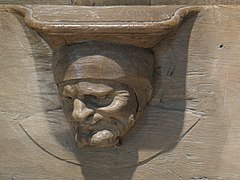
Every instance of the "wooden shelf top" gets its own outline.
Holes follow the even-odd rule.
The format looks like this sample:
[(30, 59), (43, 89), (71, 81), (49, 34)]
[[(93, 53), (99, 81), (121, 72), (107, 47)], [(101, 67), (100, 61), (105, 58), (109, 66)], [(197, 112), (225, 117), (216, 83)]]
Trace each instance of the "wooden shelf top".
[(76, 6), (30, 5), (25, 6), (14, 5), (10, 7), (10, 11), (24, 16), (26, 24), (31, 28), (42, 34), (45, 38), (53, 47), (68, 44), (73, 44), (90, 40), (104, 40), (122, 43), (129, 44), (145, 48), (150, 48), (157, 44), (163, 36), (167, 34), (180, 24), (183, 18), (190, 13), (196, 13), (200, 11), (200, 8), (196, 6), (184, 7), (177, 10), (177, 6), (108, 6), (98, 7)]

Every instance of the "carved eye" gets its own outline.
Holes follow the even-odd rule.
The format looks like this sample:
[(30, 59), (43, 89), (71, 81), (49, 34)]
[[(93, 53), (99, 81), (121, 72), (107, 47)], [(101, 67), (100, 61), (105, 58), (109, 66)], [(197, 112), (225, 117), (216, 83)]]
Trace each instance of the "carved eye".
[(97, 108), (101, 107), (105, 107), (111, 104), (114, 98), (113, 96), (99, 97), (94, 96), (90, 95), (86, 95), (82, 101), (85, 103), (87, 107)]
[(130, 96), (128, 92), (128, 91), (123, 90), (121, 91), (116, 91), (116, 92), (111, 104), (105, 107), (100, 108), (99, 107), (98, 112), (105, 113), (117, 113), (115, 112), (119, 111), (127, 105), (128, 101), (128, 97)]

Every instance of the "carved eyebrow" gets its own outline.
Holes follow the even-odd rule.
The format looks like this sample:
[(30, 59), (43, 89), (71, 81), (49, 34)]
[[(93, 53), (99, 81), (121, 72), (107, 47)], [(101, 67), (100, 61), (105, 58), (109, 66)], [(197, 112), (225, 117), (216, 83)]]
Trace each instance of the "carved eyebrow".
[(115, 113), (120, 110), (125, 106), (127, 105), (128, 101), (129, 94), (128, 91), (123, 90), (121, 91), (117, 91), (114, 98), (112, 102), (109, 106), (100, 108), (97, 109), (97, 112), (99, 112), (103, 114), (108, 113), (106, 114), (111, 114)]
[(77, 91), (81, 94), (86, 95), (91, 95), (99, 97), (103, 97), (113, 92), (113, 88), (110, 87), (106, 85), (93, 83), (85, 82), (80, 82), (79, 84), (78, 82), (76, 89), (77, 87)]

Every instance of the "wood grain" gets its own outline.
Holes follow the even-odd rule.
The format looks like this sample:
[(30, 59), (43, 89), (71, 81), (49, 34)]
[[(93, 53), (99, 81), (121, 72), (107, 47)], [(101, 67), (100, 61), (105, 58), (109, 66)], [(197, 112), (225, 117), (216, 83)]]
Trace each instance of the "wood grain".
[(138, 1), (134, 0), (73, 0), (72, 3), (73, 5), (92, 6), (100, 6), (119, 5), (214, 5), (222, 5), (220, 4), (227, 5), (231, 5), (236, 4), (236, 5), (240, 3), (238, 0), (196, 0), (192, 1), (182, 0), (136, 0)]
[(71, 2), (71, 0), (1, 0), (0, 3), (1, 4), (23, 4), (21, 5), (28, 4), (37, 4), (42, 5), (40, 4), (51, 5), (69, 5)]
[[(39, 38), (36, 33), (28, 29), (21, 20), (9, 13), (0, 12), (0, 40), (1, 86), (0, 95), (1, 107), (0, 122), (1, 128), (0, 153), (0, 179), (55, 179), (114, 179), (160, 179), (231, 179), (236, 180), (240, 179), (239, 153), (240, 149), (239, 134), (239, 71), (240, 66), (239, 55), (240, 6), (206, 6), (197, 17), (193, 17), (184, 21), (180, 28), (174, 35), (163, 40), (155, 49), (155, 55), (158, 60), (155, 64), (155, 92), (144, 119), (134, 127), (133, 134), (129, 133), (126, 139), (146, 137), (150, 135), (147, 141), (141, 143), (141, 149), (136, 148), (133, 158), (136, 163), (141, 156), (141, 152), (150, 153), (161, 147), (182, 137), (179, 142), (171, 145), (167, 150), (136, 166), (118, 169), (106, 169), (95, 167), (81, 167), (58, 159), (47, 153), (40, 148), (24, 133), (18, 123), (30, 116), (34, 117), (41, 113), (58, 108), (58, 101), (50, 66), (51, 52), (46, 43)], [(153, 122), (157, 122), (161, 127), (155, 127)], [(191, 129), (183, 136), (184, 129)]]

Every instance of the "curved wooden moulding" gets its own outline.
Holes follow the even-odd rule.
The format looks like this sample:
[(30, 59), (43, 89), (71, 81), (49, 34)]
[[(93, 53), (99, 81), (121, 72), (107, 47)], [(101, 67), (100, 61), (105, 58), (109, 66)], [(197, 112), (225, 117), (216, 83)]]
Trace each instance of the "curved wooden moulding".
[(159, 6), (119, 6), (101, 7), (67, 6), (20, 6), (18, 5), (9, 7), (9, 11), (24, 16), (25, 21), (28, 26), (44, 36), (48, 43), (54, 47), (62, 46), (68, 44), (72, 44), (92, 40), (105, 40), (118, 43), (129, 44), (140, 47), (147, 48), (151, 48), (157, 44), (161, 39), (179, 25), (185, 16), (191, 13), (198, 13), (202, 7), (195, 6), (179, 8), (171, 18), (171, 16), (175, 10), (175, 8), (169, 8), (164, 11), (159, 10)]
[(135, 6), (103, 7), (49, 6), (15, 6), (9, 7), (8, 11), (17, 13), (23, 16), (28, 27), (38, 32), (48, 43), (53, 49), (53, 60), (52, 64), (55, 81), (58, 87), (59, 95), (65, 116), (71, 124), (78, 147), (88, 146), (103, 147), (117, 146), (119, 143), (119, 139), (125, 135), (143, 114), (145, 109), (151, 98), (153, 88), (152, 83), (154, 56), (151, 49), (172, 31), (178, 27), (186, 16), (192, 13), (196, 13), (200, 11), (200, 7), (185, 7), (177, 10), (172, 17), (168, 15), (175, 11), (174, 7), (160, 10), (159, 6)]

